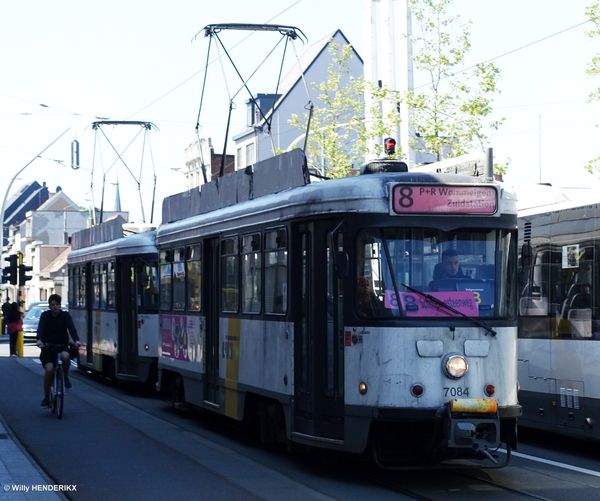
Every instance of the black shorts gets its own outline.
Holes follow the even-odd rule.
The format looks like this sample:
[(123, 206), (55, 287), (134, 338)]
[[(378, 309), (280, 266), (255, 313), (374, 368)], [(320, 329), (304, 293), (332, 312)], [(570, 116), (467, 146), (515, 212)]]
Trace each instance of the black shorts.
[(62, 346), (50, 346), (42, 348), (40, 354), (40, 360), (44, 368), (46, 364), (50, 363), (54, 364), (56, 360), (57, 352), (69, 351), (67, 344)]

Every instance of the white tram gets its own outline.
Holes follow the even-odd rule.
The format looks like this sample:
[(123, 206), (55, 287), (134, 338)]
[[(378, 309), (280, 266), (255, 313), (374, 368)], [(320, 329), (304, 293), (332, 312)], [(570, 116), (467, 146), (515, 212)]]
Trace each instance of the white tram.
[(100, 243), (95, 243), (90, 237), (95, 229), (104, 229), (102, 225), (74, 234), (72, 242), (73, 251), (68, 256), (70, 312), (82, 343), (78, 363), (79, 368), (101, 374), (112, 380), (155, 383), (157, 376), (157, 363), (160, 345), (159, 337), (157, 254), (155, 243), (156, 230), (123, 237), (120, 223), (117, 238), (109, 238)]
[(600, 327), (598, 323), (598, 309), (600, 294), (600, 218), (600, 204), (591, 201), (587, 203), (580, 200), (565, 202), (519, 211), (519, 233), (522, 251), (523, 281), (519, 303), (518, 371), (521, 388), (520, 401), (523, 406), (523, 416), (518, 423), (525, 426), (577, 437), (600, 439), (600, 363)]
[[(516, 345), (517, 341), (517, 216), (515, 195), (500, 184), (468, 176), (412, 172), (375, 173), (310, 184), (303, 153), (298, 150), (204, 185), (200, 193), (189, 192), (164, 200), (163, 223), (155, 236), (159, 255), (161, 342), (159, 361), (159, 389), (173, 391), (177, 402), (202, 408), (239, 420), (257, 420), (264, 439), (281, 439), (289, 444), (369, 455), (384, 467), (402, 467), (408, 464), (439, 464), (451, 458), (483, 459), (481, 466), (496, 466), (494, 451), (503, 444), (508, 450), (516, 448), (516, 422), (521, 410), (517, 397)], [(442, 255), (448, 248), (459, 254), (460, 275), (452, 277), (441, 276)], [(297, 187), (283, 189), (283, 179), (296, 179)], [(369, 287), (359, 291), (356, 283)]]

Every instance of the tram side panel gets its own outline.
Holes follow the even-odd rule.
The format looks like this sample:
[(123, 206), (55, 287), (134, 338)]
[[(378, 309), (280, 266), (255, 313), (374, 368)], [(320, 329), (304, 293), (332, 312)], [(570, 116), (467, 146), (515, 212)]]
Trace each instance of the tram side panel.
[[(202, 376), (204, 372), (204, 356), (206, 333), (206, 320), (204, 316), (195, 316), (180, 314), (160, 314), (160, 326), (161, 340), (158, 359), (159, 379), (162, 388), (172, 388), (176, 384), (184, 385), (185, 401), (196, 406), (202, 406), (203, 399)], [(181, 384), (175, 381), (176, 375), (182, 378)]]
[(521, 214), (519, 225), (521, 245), (525, 242), (525, 232), (531, 247), (532, 263), (526, 270), (527, 280), (522, 290), (519, 305), (519, 381), (521, 385), (520, 399), (524, 411), (519, 425), (570, 435), (600, 439), (600, 429), (595, 425), (600, 419), (600, 373), (597, 362), (600, 351), (600, 330), (597, 318), (600, 295), (598, 234), (600, 222), (597, 204), (579, 206), (567, 203)]
[[(237, 420), (243, 420), (246, 394), (252, 393), (276, 400), (285, 405), (290, 405), (293, 385), (293, 325), (284, 321), (271, 321), (221, 317), (219, 321), (218, 365), (219, 369), (218, 386), (223, 390), (219, 392), (218, 412)], [(165, 385), (165, 372), (182, 377), (186, 402), (201, 407), (205, 406), (204, 386), (206, 373), (204, 356), (205, 352), (206, 325), (205, 316), (167, 315), (162, 314), (161, 327), (162, 341), (158, 369), (163, 372), (162, 378)]]

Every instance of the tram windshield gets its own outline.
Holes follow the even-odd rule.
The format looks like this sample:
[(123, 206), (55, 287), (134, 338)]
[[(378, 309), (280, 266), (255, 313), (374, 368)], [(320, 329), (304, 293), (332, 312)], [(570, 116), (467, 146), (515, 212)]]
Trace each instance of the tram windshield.
[[(358, 235), (357, 250), (357, 270), (356, 303), (359, 315), (369, 317), (405, 316), (410, 317), (445, 317), (463, 314), (472, 317), (514, 317), (516, 304), (515, 289), (516, 272), (515, 253), (516, 239), (514, 233), (508, 230), (468, 228), (449, 232), (431, 229), (403, 228), (374, 228), (362, 230)], [(440, 301), (427, 300), (428, 295)], [(439, 301), (451, 307), (446, 309)]]

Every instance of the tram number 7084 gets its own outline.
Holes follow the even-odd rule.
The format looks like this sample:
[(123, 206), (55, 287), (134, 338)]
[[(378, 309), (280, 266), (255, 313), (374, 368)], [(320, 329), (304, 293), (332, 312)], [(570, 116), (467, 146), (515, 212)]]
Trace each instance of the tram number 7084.
[(467, 387), (445, 387), (443, 388), (444, 392), (444, 397), (468, 397), (469, 395), (469, 388)]

